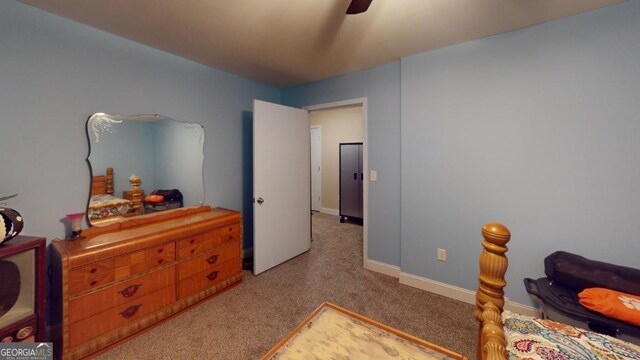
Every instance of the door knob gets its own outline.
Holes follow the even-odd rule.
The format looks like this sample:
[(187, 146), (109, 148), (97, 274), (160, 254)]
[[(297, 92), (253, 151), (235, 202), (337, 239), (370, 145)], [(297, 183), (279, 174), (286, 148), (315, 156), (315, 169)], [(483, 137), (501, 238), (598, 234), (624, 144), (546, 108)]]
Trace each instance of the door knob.
[(264, 201), (265, 200), (261, 197), (260, 196), (257, 200), (258, 204), (262, 204)]

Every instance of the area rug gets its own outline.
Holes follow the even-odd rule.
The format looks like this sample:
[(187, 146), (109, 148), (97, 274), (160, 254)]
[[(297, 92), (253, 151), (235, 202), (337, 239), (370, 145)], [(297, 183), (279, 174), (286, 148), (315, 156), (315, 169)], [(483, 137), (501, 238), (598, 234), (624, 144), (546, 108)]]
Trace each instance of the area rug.
[(427, 360), (440, 359), (466, 359), (466, 357), (436, 345), (402, 332), (330, 303), (325, 302), (286, 337), (272, 348), (262, 359), (284, 360), (305, 359), (421, 359)]

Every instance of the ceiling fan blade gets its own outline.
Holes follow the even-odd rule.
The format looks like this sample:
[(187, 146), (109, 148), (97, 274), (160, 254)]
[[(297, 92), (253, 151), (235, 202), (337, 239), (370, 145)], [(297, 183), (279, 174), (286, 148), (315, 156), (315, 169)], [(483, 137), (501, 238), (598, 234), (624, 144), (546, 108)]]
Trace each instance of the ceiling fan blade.
[(352, 0), (346, 12), (346, 14), (350, 14), (350, 15), (362, 13), (366, 11), (369, 7), (372, 1), (373, 0)]

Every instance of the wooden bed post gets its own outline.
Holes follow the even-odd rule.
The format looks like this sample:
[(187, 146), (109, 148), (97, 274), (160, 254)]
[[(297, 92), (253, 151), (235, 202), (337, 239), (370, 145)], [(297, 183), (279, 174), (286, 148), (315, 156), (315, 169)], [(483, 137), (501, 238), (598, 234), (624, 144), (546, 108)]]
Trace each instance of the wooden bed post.
[(484, 240), (482, 244), (484, 248), (479, 259), (480, 267), (479, 284), (476, 295), (476, 308), (474, 315), (480, 321), (478, 346), (477, 351), (477, 359), (507, 359), (506, 344), (502, 326), (501, 315), (504, 305), (504, 288), (506, 284), (505, 275), (508, 265), (508, 260), (505, 254), (508, 249), (505, 245), (510, 241), (511, 233), (504, 225), (497, 223), (488, 223), (481, 229)]
[(106, 175), (105, 180), (106, 184), (105, 189), (105, 194), (112, 195), (114, 194), (114, 189), (113, 185), (114, 181), (113, 168), (107, 168), (106, 171)]
[(141, 181), (139, 177), (132, 175), (129, 179), (131, 183), (131, 197), (132, 211), (137, 215), (142, 214), (142, 191), (140, 188)]

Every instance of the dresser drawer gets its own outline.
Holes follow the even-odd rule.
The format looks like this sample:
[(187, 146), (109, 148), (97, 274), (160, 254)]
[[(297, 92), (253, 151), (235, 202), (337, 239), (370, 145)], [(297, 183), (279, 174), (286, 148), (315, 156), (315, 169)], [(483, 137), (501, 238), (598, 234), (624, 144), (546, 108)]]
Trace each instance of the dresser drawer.
[(173, 242), (163, 245), (157, 246), (111, 259), (73, 269), (69, 272), (69, 293), (72, 295), (113, 282), (168, 263), (175, 261), (175, 244)]
[(184, 259), (201, 253), (228, 242), (240, 239), (241, 231), (240, 223), (236, 223), (223, 227), (187, 238), (178, 240), (177, 244), (178, 250), (178, 259)]
[(114, 268), (115, 270), (115, 260), (107, 260), (98, 263), (84, 266), (70, 271), (69, 278), (69, 291), (72, 295), (88, 289), (100, 286), (114, 281), (115, 277)]
[(69, 322), (74, 323), (81, 320), (114, 307), (142, 297), (165, 287), (175, 284), (175, 267), (168, 267), (118, 284), (80, 297), (69, 301)]
[(187, 238), (178, 240), (177, 244), (178, 250), (178, 259), (184, 259), (186, 258), (208, 250), (220, 244), (221, 242), (220, 231), (214, 230)]
[(228, 242), (241, 239), (241, 226), (238, 222), (233, 224), (227, 225), (221, 228), (220, 229), (221, 236), (223, 242)]
[(205, 271), (178, 282), (178, 288), (179, 298), (183, 299), (189, 296), (205, 289), (213, 286), (242, 271), (240, 258), (235, 258), (219, 265), (213, 267)]
[(227, 245), (222, 246), (185, 261), (178, 265), (178, 279), (182, 280), (213, 268), (218, 265), (234, 258), (240, 258), (240, 245), (239, 241), (235, 241)]
[(175, 286), (172, 285), (151, 293), (139, 299), (135, 299), (70, 325), (70, 346), (72, 349), (92, 339), (124, 326), (135, 322), (143, 317), (172, 303), (175, 301)]

